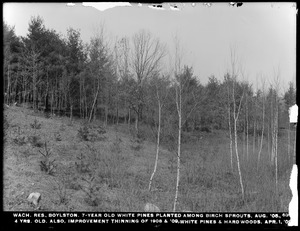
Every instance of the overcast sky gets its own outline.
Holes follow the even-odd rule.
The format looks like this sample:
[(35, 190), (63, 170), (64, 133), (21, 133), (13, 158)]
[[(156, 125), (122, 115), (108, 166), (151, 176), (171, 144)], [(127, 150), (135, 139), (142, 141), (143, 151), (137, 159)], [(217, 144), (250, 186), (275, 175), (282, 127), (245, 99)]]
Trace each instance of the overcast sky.
[(65, 36), (68, 28), (80, 29), (82, 41), (87, 42), (103, 21), (108, 33), (108, 37), (111, 41), (116, 37), (131, 36), (140, 29), (147, 29), (155, 36), (168, 45), (172, 53), (173, 37), (177, 32), (184, 50), (184, 63), (193, 66), (195, 75), (199, 77), (201, 83), (206, 83), (209, 75), (214, 75), (221, 81), (225, 73), (230, 67), (230, 47), (235, 46), (239, 59), (243, 66), (246, 78), (256, 86), (256, 79), (263, 75), (268, 81), (272, 81), (275, 69), (280, 71), (281, 85), (284, 91), (289, 81), (295, 82), (296, 74), (296, 8), (295, 3), (245, 3), (240, 7), (232, 7), (225, 3), (213, 3), (211, 7), (198, 3), (194, 6), (190, 3), (178, 5), (181, 10), (171, 10), (168, 4), (163, 5), (165, 10), (154, 10), (143, 4), (142, 6), (116, 7), (101, 11), (93, 7), (84, 6), (78, 3), (73, 8), (63, 3), (5, 3), (3, 9), (4, 21), (15, 28), (16, 35), (26, 36), (30, 17), (40, 15), (44, 20), (46, 28), (54, 29)]

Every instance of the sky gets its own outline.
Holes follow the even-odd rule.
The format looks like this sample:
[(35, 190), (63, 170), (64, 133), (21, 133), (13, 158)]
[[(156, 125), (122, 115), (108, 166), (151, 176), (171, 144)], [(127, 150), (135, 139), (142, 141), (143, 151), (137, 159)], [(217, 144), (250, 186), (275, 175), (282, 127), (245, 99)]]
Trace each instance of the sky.
[(230, 69), (230, 48), (235, 47), (237, 57), (244, 74), (239, 80), (247, 80), (253, 84), (254, 89), (261, 86), (261, 78), (265, 79), (267, 84), (273, 83), (275, 73), (279, 73), (281, 91), (286, 91), (289, 80), (295, 83), (296, 75), (296, 16), (297, 12), (296, 3), (244, 3), (241, 7), (231, 6), (227, 3), (213, 3), (209, 6), (202, 3), (179, 3), (177, 10), (172, 10), (171, 4), (163, 4), (163, 10), (154, 9), (145, 4), (139, 5), (124, 4), (128, 6), (109, 8), (105, 10), (89, 6), (85, 6), (81, 3), (72, 4), (60, 3), (3, 3), (3, 17), (5, 22), (11, 26), (15, 26), (15, 31), (18, 36), (26, 36), (31, 16), (42, 16), (46, 28), (55, 30), (65, 37), (68, 28), (80, 29), (81, 37), (84, 42), (89, 42), (90, 38), (96, 33), (100, 25), (104, 23), (108, 41), (115, 41), (116, 37), (120, 38), (124, 36), (132, 37), (139, 29), (145, 29), (149, 31), (162, 42), (166, 44), (170, 53), (174, 53), (174, 36), (178, 36), (183, 52), (183, 63), (193, 67), (194, 73), (203, 84), (207, 83), (208, 77), (213, 75), (222, 82), (225, 73)]

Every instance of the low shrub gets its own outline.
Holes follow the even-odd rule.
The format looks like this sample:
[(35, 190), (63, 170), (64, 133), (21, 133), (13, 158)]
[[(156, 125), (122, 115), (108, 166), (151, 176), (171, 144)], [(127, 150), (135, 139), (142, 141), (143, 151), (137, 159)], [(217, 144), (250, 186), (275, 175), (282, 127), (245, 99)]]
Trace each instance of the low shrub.
[(50, 151), (47, 146), (47, 142), (45, 140), (44, 149), (46, 151), (42, 152), (39, 149), (40, 154), (44, 157), (42, 161), (40, 161), (40, 165), (41, 171), (45, 171), (47, 174), (52, 175), (53, 175), (56, 170), (56, 165), (54, 164), (55, 160), (56, 159), (51, 160), (52, 153)]
[(7, 118), (7, 114), (6, 116), (5, 114), (3, 124), (4, 131), (6, 131), (9, 127), (9, 123)]
[(90, 172), (90, 163), (86, 162), (85, 159), (86, 159), (84, 155), (81, 152), (80, 156), (77, 156), (78, 161), (75, 162), (76, 170), (80, 173), (85, 173)]
[(12, 138), (12, 141), (13, 143), (19, 145), (17, 146), (21, 146), (26, 144), (25, 137), (19, 126), (17, 126), (17, 130), (16, 134), (14, 138)]
[(48, 119), (51, 118), (51, 112), (44, 112), (44, 117)]
[(111, 151), (114, 153), (120, 153), (121, 151), (121, 145), (120, 145), (122, 141), (122, 139), (117, 136), (116, 137), (114, 141), (111, 146)]
[(30, 124), (31, 128), (36, 129), (40, 129), (41, 127), (41, 123), (38, 122), (36, 118), (33, 123)]
[(57, 141), (61, 141), (62, 140), (61, 136), (59, 132), (57, 132), (53, 135), (55, 136), (55, 140)]
[(200, 131), (204, 132), (211, 133), (211, 128), (209, 127), (205, 126), (203, 127), (202, 128), (201, 126)]
[(34, 136), (29, 136), (28, 139), (32, 146), (35, 147), (43, 147), (44, 144), (40, 141), (40, 137), (36, 135), (32, 135)]
[(89, 129), (88, 126), (84, 125), (84, 126), (79, 128), (77, 136), (78, 136), (80, 140), (86, 141), (90, 140), (88, 138), (89, 133)]
[(59, 200), (58, 201), (59, 204), (65, 204), (65, 205), (67, 204), (69, 200), (69, 195), (68, 197), (66, 186), (65, 188), (66, 182), (66, 178), (64, 177), (63, 176), (61, 181), (59, 180), (55, 180), (56, 186), (55, 188), (54, 186), (54, 188)]
[(134, 144), (130, 146), (132, 150), (136, 151), (140, 151), (141, 150), (143, 146), (139, 144)]
[(77, 136), (78, 136), (80, 140), (85, 141), (92, 141), (90, 142), (99, 141), (104, 141), (108, 139), (104, 136), (102, 135), (106, 133), (106, 131), (104, 128), (100, 127), (95, 128), (91, 128), (86, 124), (83, 125), (83, 126), (79, 128)]
[(92, 174), (90, 174), (88, 178), (81, 177), (83, 181), (84, 179), (85, 185), (83, 186), (80, 185), (81, 190), (86, 193), (87, 197), (86, 199), (85, 197), (85, 201), (88, 205), (93, 206), (98, 206), (101, 201), (100, 200), (97, 195), (98, 189), (99, 191), (99, 187), (96, 183), (95, 180), (95, 176)]
[(18, 136), (14, 138), (13, 137), (12, 141), (19, 146), (25, 145), (26, 144), (25, 137), (23, 136)]

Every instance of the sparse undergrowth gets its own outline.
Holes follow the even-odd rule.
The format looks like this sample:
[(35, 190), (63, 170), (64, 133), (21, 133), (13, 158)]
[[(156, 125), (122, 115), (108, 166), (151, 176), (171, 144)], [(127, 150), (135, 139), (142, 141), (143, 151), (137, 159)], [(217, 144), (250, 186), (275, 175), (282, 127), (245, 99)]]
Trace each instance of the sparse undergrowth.
[(67, 204), (70, 199), (70, 195), (68, 194), (66, 186), (67, 182), (66, 176), (62, 176), (58, 179), (59, 178), (54, 178), (54, 189), (58, 198), (58, 204), (60, 205), (62, 204), (67, 205)]
[(84, 125), (79, 128), (77, 136), (82, 141), (93, 141), (91, 142), (100, 141), (105, 141), (106, 139), (107, 138), (103, 135), (107, 132), (106, 131), (103, 127), (100, 126), (100, 127), (93, 128), (89, 126), (89, 125), (85, 123)]
[[(146, 202), (154, 203), (163, 211), (171, 211), (174, 194), (174, 189), (177, 163), (176, 158), (176, 139), (162, 142), (157, 172), (153, 182), (153, 189), (150, 193), (147, 189), (154, 159), (155, 144), (151, 144), (146, 132), (140, 137), (134, 135), (128, 136), (128, 127), (124, 125), (124, 131), (116, 131), (108, 127), (103, 127), (89, 124), (85, 127), (73, 121), (73, 126), (66, 126), (66, 123), (56, 123), (43, 117), (30, 125), (29, 130), (35, 132), (28, 135), (28, 123), (20, 116), (19, 122), (16, 118), (7, 128), (6, 132), (12, 141), (7, 143), (18, 153), (23, 153), (29, 163), (25, 174), (19, 172), (19, 168), (14, 168), (22, 177), (23, 182), (27, 177), (34, 182), (37, 174), (47, 173), (39, 183), (42, 189), (47, 186), (46, 177), (53, 178), (52, 191), (48, 193), (56, 199), (45, 201), (41, 208), (50, 210), (58, 207), (60, 211), (80, 210), (97, 211), (142, 211)], [(266, 212), (287, 211), (291, 195), (288, 185), (289, 174), (288, 164), (282, 164), (286, 159), (280, 159), (279, 185), (278, 194), (275, 193), (272, 166), (261, 168), (257, 173), (255, 158), (251, 156), (247, 163), (241, 166), (246, 184), (245, 190), (246, 194), (245, 199), (241, 199), (237, 172), (230, 169), (227, 137), (222, 134), (201, 133), (198, 137), (187, 136), (183, 149), (182, 159), (181, 178), (178, 207), (179, 211), (184, 210), (202, 212), (238, 212), (242, 211), (253, 212)], [(38, 147), (43, 159), (39, 163), (42, 172), (31, 174), (33, 166), (36, 166), (36, 157), (32, 147)], [(40, 137), (48, 136), (49, 140), (59, 141), (49, 149), (50, 142), (45, 142), (40, 146)], [(16, 202), (14, 206), (5, 207), (6, 210), (17, 210), (23, 205)], [(5, 201), (9, 201), (11, 191), (6, 190)], [(10, 162), (6, 162), (6, 170), (8, 174), (15, 174), (7, 168)], [(76, 136), (83, 142), (72, 142)], [(14, 111), (14, 119), (22, 112)], [(35, 118), (34, 114), (28, 116), (28, 120)], [(246, 160), (241, 149), (242, 160)], [(168, 144), (173, 152), (167, 151)], [(12, 155), (8, 158), (16, 158), (16, 155)], [(58, 154), (53, 159), (53, 153)], [(267, 157), (267, 152), (261, 155)], [(20, 188), (26, 185), (21, 184)], [(23, 162), (19, 161), (17, 165)]]
[(131, 147), (131, 149), (137, 152), (139, 152), (143, 147), (143, 141), (146, 139), (139, 136), (138, 136), (135, 138), (131, 139), (131, 143), (132, 143), (130, 147)]

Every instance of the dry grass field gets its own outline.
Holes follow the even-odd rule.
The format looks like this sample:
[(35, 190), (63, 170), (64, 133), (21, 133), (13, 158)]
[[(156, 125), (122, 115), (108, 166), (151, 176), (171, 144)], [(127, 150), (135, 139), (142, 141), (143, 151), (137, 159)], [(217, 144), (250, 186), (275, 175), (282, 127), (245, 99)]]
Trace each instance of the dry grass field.
[[(99, 122), (87, 125), (81, 120), (70, 121), (68, 117), (52, 117), (46, 118), (44, 114), (35, 113), (31, 110), (21, 107), (11, 106), (3, 112), (8, 124), (5, 129), (3, 161), (4, 211), (95, 211), (99, 212), (106, 211), (124, 212), (131, 211), (143, 211), (147, 201), (156, 205), (164, 212), (172, 210), (175, 191), (176, 171), (176, 153), (172, 152), (166, 143), (162, 145), (156, 174), (154, 178), (152, 190), (148, 191), (149, 180), (154, 166), (156, 146), (155, 142), (145, 127), (145, 140), (136, 140), (126, 124), (112, 125), (105, 127)], [(252, 156), (252, 145), (249, 146), (249, 156), (247, 161), (243, 146), (239, 145), (240, 151), (242, 172), (245, 184), (245, 201), (241, 197), (239, 180), (237, 171), (230, 172), (230, 157), (228, 145), (228, 136), (226, 131), (214, 131), (210, 133), (203, 132), (183, 134), (182, 162), (177, 211), (212, 212), (288, 212), (288, 205), (292, 196), (289, 186), (289, 178), (292, 165), (286, 154), (286, 145), (287, 139), (285, 134), (279, 136), (278, 152), (279, 158), (279, 173), (278, 194), (275, 193), (275, 179), (273, 167), (269, 164), (266, 144), (264, 144), (261, 163), (257, 172), (257, 156)], [(39, 192), (41, 196), (40, 204), (36, 207), (26, 201), (27, 196), (33, 192)]]

